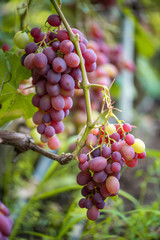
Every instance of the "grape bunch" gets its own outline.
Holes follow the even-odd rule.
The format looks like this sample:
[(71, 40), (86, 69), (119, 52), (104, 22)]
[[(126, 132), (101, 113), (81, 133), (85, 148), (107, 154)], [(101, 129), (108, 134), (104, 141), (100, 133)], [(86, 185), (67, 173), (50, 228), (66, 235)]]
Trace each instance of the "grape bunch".
[(8, 237), (11, 233), (12, 228), (13, 224), (12, 220), (9, 216), (9, 211), (7, 207), (1, 202), (0, 203), (0, 240), (8, 240)]
[(123, 124), (110, 124), (92, 129), (87, 138), (78, 158), (79, 160), (79, 167), (80, 171), (77, 177), (77, 183), (81, 186), (83, 186), (81, 193), (83, 197), (79, 202), (79, 206), (82, 208), (87, 208), (87, 215), (88, 219), (92, 220), (96, 220), (100, 215), (99, 209), (103, 209), (105, 206), (105, 202), (104, 202), (107, 197), (112, 197), (117, 195), (120, 187), (119, 179), (121, 170), (125, 164), (129, 167), (135, 167), (138, 162), (138, 158), (141, 159), (145, 158), (146, 154), (145, 149), (145, 145), (142, 140), (136, 138), (130, 133), (132, 129), (131, 125), (127, 123)]
[[(60, 144), (58, 139), (55, 134), (61, 133), (64, 129), (64, 125), (62, 121), (69, 113), (69, 111), (73, 104), (72, 96), (73, 97), (75, 88), (80, 88), (78, 83), (82, 81), (82, 74), (80, 66), (80, 59), (72, 42), (66, 29), (60, 30), (61, 20), (59, 16), (55, 14), (53, 14), (48, 17), (47, 21), (50, 30), (46, 34), (41, 32), (41, 29), (37, 27), (32, 28), (30, 34), (34, 38), (34, 42), (28, 43), (25, 47), (25, 54), (22, 56), (21, 61), (23, 66), (32, 71), (32, 83), (35, 87), (36, 94), (32, 100), (32, 104), (39, 109), (33, 116), (33, 121), (37, 126), (38, 133), (41, 134), (41, 141), (44, 143), (48, 143), (49, 148), (53, 150), (57, 149)], [(87, 49), (87, 41), (78, 29), (72, 28), (72, 32), (79, 35), (79, 45), (82, 53), (85, 66), (87, 72), (91, 72), (95, 70), (97, 57), (92, 49)]]

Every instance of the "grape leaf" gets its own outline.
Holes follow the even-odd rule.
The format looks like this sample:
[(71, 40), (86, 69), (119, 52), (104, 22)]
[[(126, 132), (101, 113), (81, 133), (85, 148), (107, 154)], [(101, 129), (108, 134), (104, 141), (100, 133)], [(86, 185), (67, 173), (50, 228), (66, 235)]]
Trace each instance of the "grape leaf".
[(14, 53), (8, 52), (4, 53), (1, 49), (0, 52), (0, 102), (1, 106), (0, 111), (0, 126), (1, 126), (10, 121), (16, 118), (23, 116), (26, 118), (32, 117), (36, 109), (32, 104), (31, 99), (33, 96), (33, 94), (25, 95), (22, 94), (18, 91), (20, 82), (24, 79), (28, 79), (29, 78), (31, 74), (29, 70), (26, 69), (21, 65), (20, 58), (22, 58)]

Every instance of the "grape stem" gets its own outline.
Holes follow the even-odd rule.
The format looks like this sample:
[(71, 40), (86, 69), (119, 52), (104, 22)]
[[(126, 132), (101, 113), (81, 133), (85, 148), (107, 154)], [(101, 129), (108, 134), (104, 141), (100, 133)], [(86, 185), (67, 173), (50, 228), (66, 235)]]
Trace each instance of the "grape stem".
[(82, 82), (81, 86), (84, 92), (86, 106), (87, 118), (87, 125), (83, 135), (82, 136), (76, 148), (73, 153), (73, 155), (75, 158), (79, 151), (82, 147), (91, 129), (94, 127), (92, 115), (91, 103), (89, 89), (89, 83), (82, 55), (79, 44), (79, 35), (73, 33), (71, 28), (62, 12), (57, 3), (56, 0), (50, 0), (54, 7), (61, 19), (68, 32), (70, 39), (74, 44), (78, 55), (80, 59), (80, 63), (82, 74)]

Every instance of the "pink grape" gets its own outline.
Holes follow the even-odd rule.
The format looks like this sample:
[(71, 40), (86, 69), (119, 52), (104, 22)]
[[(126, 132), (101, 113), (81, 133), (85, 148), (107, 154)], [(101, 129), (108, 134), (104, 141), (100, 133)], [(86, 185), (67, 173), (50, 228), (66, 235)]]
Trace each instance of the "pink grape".
[(64, 117), (64, 111), (63, 110), (59, 110), (59, 111), (52, 108), (50, 111), (50, 115), (52, 120), (56, 122), (62, 121)]
[(114, 162), (120, 162), (121, 160), (121, 156), (120, 152), (116, 151), (114, 151), (111, 156)]
[(55, 97), (59, 95), (60, 93), (60, 88), (59, 84), (52, 85), (52, 84), (47, 83), (46, 86), (47, 93), (52, 97)]
[(111, 145), (111, 150), (114, 151), (119, 151), (120, 149), (120, 144), (117, 142), (113, 142)]
[(63, 74), (61, 78), (60, 83), (61, 88), (63, 88), (65, 90), (70, 91), (74, 89), (75, 85), (74, 79), (68, 74)]
[(50, 138), (49, 137), (48, 146), (50, 149), (55, 150), (59, 148), (60, 144), (59, 139), (55, 136), (54, 136)]
[(90, 209), (87, 210), (87, 218), (90, 220), (94, 220), (98, 219), (100, 213), (98, 209), (94, 204)]
[(55, 130), (55, 133), (58, 134), (64, 131), (64, 125), (62, 121), (57, 121), (59, 122), (51, 122), (51, 126), (53, 126)]
[(44, 68), (46, 65), (48, 61), (46, 55), (42, 53), (36, 53), (33, 59), (33, 64), (34, 62), (35, 67), (40, 68)]
[(44, 131), (45, 135), (50, 138), (50, 137), (54, 136), (55, 132), (54, 128), (51, 126), (47, 126)]
[(60, 44), (60, 48), (59, 46), (60, 51), (64, 54), (68, 54), (72, 52), (74, 50), (74, 46), (72, 42), (69, 40), (63, 40)]
[(97, 172), (102, 170), (107, 166), (107, 162), (105, 158), (101, 157), (95, 157), (97, 158), (93, 158), (93, 159), (89, 161), (89, 166), (90, 170), (95, 171)]
[(121, 171), (121, 164), (118, 162), (113, 162), (111, 165), (111, 170), (116, 173)]
[(86, 162), (88, 158), (86, 154), (80, 154), (78, 158), (80, 163), (85, 163)]
[(57, 35), (57, 39), (61, 42), (64, 40), (67, 40), (65, 39), (69, 40), (69, 35), (67, 31), (68, 30), (62, 30), (58, 31)]
[(51, 110), (51, 100), (49, 95), (47, 94), (45, 95), (42, 97), (41, 97), (40, 101), (39, 106), (41, 110), (48, 111), (50, 108)]
[(117, 178), (113, 176), (109, 176), (106, 180), (106, 183), (105, 184), (108, 191), (112, 194), (116, 194), (119, 190), (120, 185), (118, 179)]
[(121, 150), (122, 157), (126, 160), (128, 161), (133, 159), (135, 155), (135, 152), (132, 146), (124, 145)]
[(56, 56), (56, 52), (54, 51), (52, 47), (48, 47), (44, 49), (43, 52), (46, 56), (49, 64), (51, 64), (53, 60)]
[(72, 68), (74, 68), (78, 67), (80, 63), (80, 59), (78, 55), (74, 53), (68, 53), (70, 54), (66, 54), (64, 57), (64, 59), (67, 65), (68, 66)]
[(95, 53), (92, 49), (87, 49), (83, 54), (84, 60), (85, 58), (85, 63), (87, 64), (91, 64), (95, 62), (96, 62), (97, 58), (96, 54)]
[(123, 130), (128, 133), (129, 132), (131, 132), (132, 128), (132, 127), (129, 123), (125, 123), (123, 126)]
[(90, 133), (87, 137), (86, 141), (86, 145), (90, 147), (90, 146), (95, 147), (97, 143), (97, 137), (95, 135), (91, 134)]
[(52, 107), (56, 110), (62, 110), (65, 106), (65, 102), (64, 98), (60, 95), (59, 95), (55, 97), (53, 97), (52, 96), (51, 101)]
[(44, 113), (41, 111), (37, 111), (33, 116), (33, 122), (38, 125), (39, 124), (40, 124), (44, 121), (42, 120), (43, 118)]
[(90, 64), (85, 64), (85, 67), (87, 72), (91, 72), (95, 71), (97, 66), (95, 62)]
[(133, 135), (131, 134), (127, 134), (125, 137), (125, 142), (129, 145), (133, 145), (135, 141), (135, 139)]
[(87, 170), (89, 168), (89, 164), (88, 161), (87, 161), (83, 163), (79, 163), (79, 169), (83, 171)]
[(67, 97), (65, 98), (64, 99), (65, 103), (64, 110), (67, 110), (71, 108), (73, 104), (73, 101), (71, 97)]
[(65, 61), (60, 57), (56, 57), (56, 59), (55, 57), (52, 63), (52, 67), (55, 72), (60, 73), (64, 72), (66, 70), (67, 66)]

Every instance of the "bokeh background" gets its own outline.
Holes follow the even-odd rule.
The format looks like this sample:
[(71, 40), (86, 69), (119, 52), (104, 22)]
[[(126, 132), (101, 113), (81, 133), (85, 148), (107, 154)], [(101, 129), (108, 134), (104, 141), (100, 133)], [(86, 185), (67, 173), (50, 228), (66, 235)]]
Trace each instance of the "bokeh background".
[[(147, 149), (147, 157), (139, 162), (135, 168), (125, 168), (120, 179), (121, 189), (117, 201), (109, 199), (97, 222), (87, 221), (85, 214), (86, 210), (80, 209), (78, 203), (80, 196), (80, 188), (76, 182), (76, 176), (78, 172), (77, 162), (73, 161), (65, 166), (61, 166), (56, 162), (39, 155), (33, 151), (29, 151), (23, 154), (17, 154), (11, 146), (0, 146), (0, 198), (10, 209), (13, 220), (19, 223), (16, 239), (21, 240), (28, 239), (85, 240), (99, 239), (132, 240), (160, 239), (160, 116), (160, 7), (160, 0), (76, 0), (62, 0), (62, 10), (71, 27), (79, 28), (89, 41), (89, 45), (98, 53), (98, 70), (102, 69), (105, 73), (102, 77), (99, 71), (88, 76), (91, 82), (104, 84), (108, 86), (115, 80), (111, 88), (111, 94), (115, 107), (123, 111), (116, 111), (118, 117), (135, 126), (133, 134), (145, 142)], [(36, 26), (42, 27), (50, 14), (56, 13), (49, 0), (43, 1), (31, 0), (25, 1), (9, 0), (0, 0), (0, 48), (5, 43), (10, 44), (10, 51), (16, 52), (19, 56), (24, 53), (14, 45), (13, 38), (16, 32), (24, 29), (27, 23), (26, 8), (28, 1), (29, 17), (29, 29)], [(58, 137), (61, 141), (61, 147), (58, 153), (70, 151), (78, 133), (85, 122), (85, 109), (82, 91), (76, 91), (74, 98), (74, 105), (70, 115), (65, 121), (65, 131)], [(6, 122), (1, 121), (1, 128), (26, 133), (35, 133), (34, 127), (22, 117), (10, 115)], [(92, 106), (95, 118), (100, 108), (101, 94), (95, 90), (92, 94)], [(26, 86), (26, 82), (22, 81), (22, 86)]]

